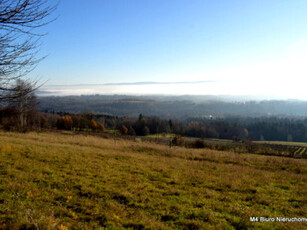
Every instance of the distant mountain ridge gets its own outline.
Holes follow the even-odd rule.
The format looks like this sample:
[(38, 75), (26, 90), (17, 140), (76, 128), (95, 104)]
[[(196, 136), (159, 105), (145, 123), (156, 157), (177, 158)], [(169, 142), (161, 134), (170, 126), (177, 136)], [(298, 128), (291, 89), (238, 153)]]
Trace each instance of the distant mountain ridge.
[(291, 100), (275, 100), (253, 101), (244, 101), (224, 96), (196, 96), (192, 95), (180, 96), (164, 96), (162, 95), (148, 96), (112, 95), (84, 95), (80, 96), (62, 96), (64, 97), (55, 96), (39, 97), (40, 101), (40, 109), (43, 111), (60, 111), (74, 113), (79, 113), (88, 111), (99, 114), (106, 114), (116, 116), (129, 116), (136, 117), (141, 113), (148, 116), (158, 116), (164, 118), (169, 118), (184, 119), (190, 117), (215, 116), (249, 116), (253, 117), (266, 116), (298, 116), (302, 117), (307, 116), (307, 101)]

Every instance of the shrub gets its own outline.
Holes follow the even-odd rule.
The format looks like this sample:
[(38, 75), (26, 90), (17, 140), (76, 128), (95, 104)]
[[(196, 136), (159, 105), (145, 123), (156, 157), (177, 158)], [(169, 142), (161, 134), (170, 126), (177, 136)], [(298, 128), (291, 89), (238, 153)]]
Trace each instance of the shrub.
[(57, 127), (58, 129), (71, 130), (73, 126), (73, 122), (71, 116), (67, 115), (63, 116), (57, 119)]
[(136, 135), (135, 131), (132, 127), (131, 125), (128, 130), (128, 135), (135, 136)]
[(196, 140), (191, 143), (191, 147), (194, 148), (205, 148), (206, 146), (203, 140), (202, 139), (198, 139)]
[(98, 125), (97, 130), (103, 132), (105, 131), (105, 128), (103, 124), (99, 122), (97, 122), (97, 127)]
[(142, 130), (142, 134), (145, 136), (150, 134), (150, 131), (148, 127), (146, 125)]
[(180, 136), (176, 136), (172, 138), (170, 145), (179, 146), (184, 146), (185, 142), (185, 138)]
[(127, 135), (128, 133), (128, 129), (125, 125), (121, 125), (119, 130), (122, 135)]
[(91, 121), (91, 129), (95, 131), (98, 129), (98, 125), (96, 121), (93, 119)]

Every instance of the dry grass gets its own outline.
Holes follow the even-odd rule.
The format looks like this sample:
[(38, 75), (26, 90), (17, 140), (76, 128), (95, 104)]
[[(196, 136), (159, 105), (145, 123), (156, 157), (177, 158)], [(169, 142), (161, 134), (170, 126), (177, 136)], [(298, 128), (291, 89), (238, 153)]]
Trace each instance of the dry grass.
[(0, 132), (0, 228), (9, 229), (117, 229), (125, 228), (138, 229), (241, 229), (255, 228), (266, 229), (303, 229), (307, 223), (253, 223), (249, 221), (249, 216), (284, 217), (306, 217), (307, 209), (306, 195), (307, 187), (307, 160), (216, 151), (203, 149), (197, 150), (176, 147), (170, 148), (166, 146), (147, 143), (138, 143), (126, 140), (115, 140), (89, 136), (74, 135), (70, 133), (61, 134), (47, 133), (37, 133), (21, 134)]

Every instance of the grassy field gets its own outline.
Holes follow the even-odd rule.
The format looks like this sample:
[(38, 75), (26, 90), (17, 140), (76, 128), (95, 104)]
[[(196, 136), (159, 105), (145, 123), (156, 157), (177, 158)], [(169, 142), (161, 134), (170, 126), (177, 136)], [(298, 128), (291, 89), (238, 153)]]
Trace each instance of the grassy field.
[(146, 137), (155, 138), (172, 138), (176, 136), (176, 134), (169, 133), (165, 134), (159, 134), (161, 133), (157, 134), (154, 134), (146, 135)]
[(291, 146), (291, 145), (298, 146), (307, 147), (307, 143), (301, 142), (294, 142), (278, 141), (257, 141), (257, 143), (272, 144), (277, 144)]
[(301, 229), (307, 228), (307, 223), (259, 223), (250, 222), (250, 217), (307, 217), (307, 160), (272, 156), (258, 155), (203, 149), (189, 149), (149, 143), (140, 143), (127, 140), (104, 139), (100, 137), (53, 133), (35, 133), (21, 134), (0, 132), (0, 229), (120, 229), (124, 228), (137, 229)]

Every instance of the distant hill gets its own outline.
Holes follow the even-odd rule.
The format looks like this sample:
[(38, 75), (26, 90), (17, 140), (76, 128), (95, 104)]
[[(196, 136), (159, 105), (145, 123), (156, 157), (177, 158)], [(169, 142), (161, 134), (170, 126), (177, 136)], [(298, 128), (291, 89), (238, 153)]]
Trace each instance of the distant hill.
[(129, 116), (136, 117), (141, 113), (148, 116), (158, 116), (164, 118), (184, 119), (190, 117), (217, 116), (250, 116), (254, 117), (265, 116), (307, 116), (307, 101), (289, 100), (241, 101), (237, 101), (233, 98), (225, 98), (221, 96), (138, 96), (112, 95), (84, 95), (82, 96), (53, 96), (39, 97), (40, 101), (40, 109), (43, 111), (60, 111), (74, 113), (78, 113), (88, 111), (99, 114), (105, 114), (117, 116)]

